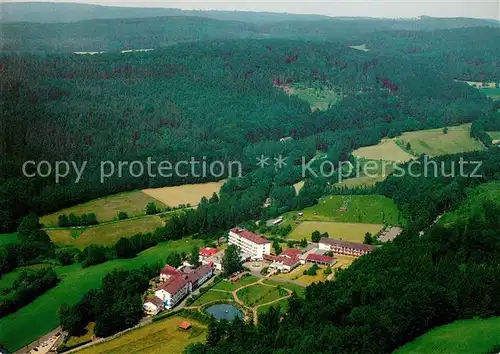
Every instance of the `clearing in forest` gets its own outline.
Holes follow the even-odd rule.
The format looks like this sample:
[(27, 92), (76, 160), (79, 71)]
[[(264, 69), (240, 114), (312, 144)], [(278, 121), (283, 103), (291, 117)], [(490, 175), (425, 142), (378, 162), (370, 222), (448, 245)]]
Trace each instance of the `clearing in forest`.
[(489, 353), (498, 352), (498, 349), (493, 352), (493, 348), (498, 346), (500, 342), (498, 335), (500, 332), (500, 317), (491, 317), (493, 318), (481, 319), (459, 320), (447, 325), (441, 326), (433, 329), (395, 351), (394, 354), (419, 353), (433, 354), (450, 353), (462, 354), (477, 353)]
[(55, 271), (62, 279), (58, 285), (38, 297), (32, 302), (23, 307), (14, 313), (0, 319), (0, 342), (8, 350), (13, 352), (30, 343), (57, 327), (59, 323), (58, 309), (63, 304), (73, 305), (78, 302), (87, 291), (100, 287), (102, 279), (105, 275), (116, 269), (126, 270), (138, 269), (144, 264), (155, 264), (159, 262), (164, 262), (170, 252), (190, 252), (194, 246), (202, 246), (201, 240), (184, 239), (175, 241), (164, 242), (138, 254), (134, 259), (118, 259), (82, 269), (81, 264), (75, 264), (64, 267), (55, 267)]
[(318, 221), (304, 221), (297, 226), (289, 235), (289, 239), (296, 240), (300, 240), (305, 238), (310, 241), (312, 233), (317, 230), (323, 233), (327, 232), (332, 239), (339, 239), (352, 242), (362, 243), (365, 235), (368, 231), (372, 234), (376, 234), (382, 230), (383, 224), (346, 223)]
[(370, 50), (368, 49), (366, 44), (362, 44), (362, 45), (353, 46), (349, 46), (350, 48), (362, 51), (367, 52)]
[(383, 139), (379, 144), (360, 148), (352, 152), (352, 155), (357, 156), (355, 157), (371, 160), (382, 160), (398, 162), (405, 162), (410, 160), (414, 158), (412, 155), (405, 151), (397, 145), (395, 141), (391, 139)]
[[(200, 343), (205, 341), (207, 332), (207, 326), (189, 318), (189, 319), (178, 316), (174, 316), (136, 329), (107, 342), (84, 349), (78, 352), (82, 354), (91, 354), (112, 353), (116, 354), (135, 353), (161, 354), (165, 353), (174, 354), (182, 354), (187, 345), (194, 343)], [(178, 328), (179, 323), (186, 321), (192, 325), (188, 331)]]
[(407, 132), (396, 138), (403, 146), (410, 142), (412, 152), (416, 155), (426, 154), (430, 156), (435, 156), (473, 151), (479, 151), (484, 149), (483, 145), (476, 140), (470, 137), (470, 123), (458, 126), (450, 127), (445, 135), (444, 128)]
[(488, 132), (488, 134), (492, 139), (492, 143), (495, 144), (499, 144), (500, 142), (500, 132), (498, 131), (496, 132)]
[[(316, 205), (306, 208), (301, 211), (303, 214), (299, 221), (322, 221), (346, 223), (388, 224), (393, 225), (405, 225), (406, 221), (399, 211), (393, 200), (384, 196), (383, 195), (331, 195), (321, 198)], [(298, 212), (291, 212), (286, 214), (286, 219), (290, 219)]]
[(148, 189), (144, 189), (143, 192), (152, 197), (162, 202), (171, 207), (176, 207), (180, 205), (185, 205), (189, 204), (196, 207), (203, 197), (210, 198), (214, 193), (218, 193), (225, 182), (225, 180), (220, 180), (222, 181), (197, 184), (188, 184), (179, 186), (158, 188)]
[(77, 247), (82, 249), (91, 244), (95, 244), (107, 246), (115, 244), (121, 237), (130, 237), (139, 233), (152, 232), (157, 228), (165, 225), (164, 221), (157, 215), (148, 215), (140, 218), (113, 222), (111, 223), (82, 228), (50, 229), (46, 230), (53, 243), (61, 247), (70, 246)]
[(300, 191), (304, 186), (305, 182), (304, 181), (300, 181), (300, 182), (294, 184), (293, 186), (297, 195), (298, 195)]
[(118, 212), (125, 212), (130, 217), (145, 215), (145, 209), (148, 203), (153, 202), (160, 208), (164, 208), (165, 204), (158, 200), (138, 190), (134, 191), (124, 192), (92, 200), (88, 202), (76, 205), (42, 217), (40, 219), (41, 223), (48, 227), (54, 227), (58, 225), (58, 221), (59, 215), (64, 214), (68, 215), (72, 213), (78, 216), (84, 214), (92, 213), (96, 214), (98, 222), (104, 222), (114, 220), (118, 218)]
[[(345, 187), (352, 188), (365, 186), (368, 187), (375, 185), (375, 183), (385, 180), (394, 170), (394, 163), (387, 161), (358, 159), (357, 164), (359, 164), (359, 169), (356, 174), (354, 178), (344, 179), (338, 184), (335, 186), (340, 187)], [(354, 168), (358, 168), (356, 165)]]

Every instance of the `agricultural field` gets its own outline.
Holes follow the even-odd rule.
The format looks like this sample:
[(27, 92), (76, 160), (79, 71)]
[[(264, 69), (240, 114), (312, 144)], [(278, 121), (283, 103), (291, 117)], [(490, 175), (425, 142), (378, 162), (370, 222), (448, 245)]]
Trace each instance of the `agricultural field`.
[[(131, 331), (110, 341), (84, 349), (78, 352), (82, 354), (94, 354), (107, 353), (120, 354), (137, 353), (160, 354), (166, 353), (173, 354), (179, 354), (183, 353), (186, 346), (192, 343), (204, 342), (206, 337), (207, 330), (206, 326), (196, 321), (178, 316), (174, 316), (163, 320), (158, 321)], [(192, 326), (187, 332), (177, 327), (183, 321), (190, 322)]]
[(194, 306), (201, 306), (207, 303), (220, 300), (234, 300), (234, 298), (231, 293), (227, 292), (220, 291), (208, 290), (189, 306), (191, 307)]
[(396, 138), (398, 140), (405, 146), (409, 142), (413, 153), (418, 156), (422, 154), (426, 154), (430, 156), (436, 156), (463, 152), (484, 150), (483, 144), (470, 137), (470, 124), (465, 124), (460, 126), (450, 127), (448, 129), (448, 133), (444, 135), (443, 128), (410, 132), (407, 132)]
[[(319, 267), (315, 276), (303, 275), (303, 272), (313, 266), (310, 262), (299, 266), (290, 272), (288, 273), (281, 273), (272, 277), (285, 280), (292, 280), (297, 281), (306, 286), (307, 286), (313, 283), (322, 282), (326, 280), (327, 276), (323, 272), (326, 267)], [(288, 288), (288, 283), (283, 287)], [(289, 290), (294, 290), (293, 288)]]
[(180, 186), (146, 189), (142, 190), (142, 192), (153, 198), (158, 200), (171, 207), (176, 207), (180, 205), (186, 205), (188, 204), (193, 206), (197, 205), (203, 197), (210, 198), (214, 193), (218, 193), (226, 180), (220, 180), (222, 181), (197, 184), (189, 184)]
[(245, 276), (235, 283), (233, 283), (226, 281), (222, 281), (215, 285), (212, 289), (215, 289), (229, 291), (233, 291), (245, 285), (251, 284), (256, 282), (260, 279), (259, 278), (252, 276)]
[(97, 244), (107, 246), (115, 244), (121, 237), (130, 237), (138, 233), (151, 232), (157, 228), (166, 225), (158, 215), (148, 215), (140, 218), (120, 221), (83, 228), (51, 229), (46, 230), (52, 241), (56, 245), (61, 247), (70, 246), (77, 247), (82, 249), (91, 244)]
[(193, 246), (202, 246), (202, 241), (193, 239), (181, 239), (183, 240), (171, 241), (162, 243), (141, 253), (137, 257), (130, 259), (118, 259), (82, 269), (80, 263), (65, 267), (57, 267), (56, 272), (63, 278), (58, 285), (40, 296), (31, 303), (20, 309), (16, 312), (0, 319), (0, 342), (10, 351), (15, 351), (33, 341), (57, 327), (59, 323), (58, 310), (61, 304), (66, 303), (70, 305), (76, 304), (88, 290), (99, 287), (104, 276), (116, 269), (137, 269), (144, 264), (152, 264), (158, 262), (164, 262), (170, 252), (189, 253)]
[(322, 111), (327, 110), (330, 106), (335, 104), (340, 100), (342, 96), (337, 92), (330, 88), (326, 87), (319, 87), (317, 88), (309, 87), (301, 83), (297, 83), (290, 86), (290, 93), (295, 95), (308, 103), (313, 111), (318, 110)]
[(496, 346), (500, 345), (500, 340), (498, 336), (500, 332), (500, 317), (492, 317), (494, 318), (482, 319), (460, 320), (453, 323), (435, 328), (395, 351), (394, 354), (419, 353), (431, 354), (452, 353), (457, 354), (461, 353), (465, 354), (476, 353), (493, 353), (492, 349)]
[(353, 168), (356, 170), (354, 178), (344, 179), (338, 184), (335, 186), (342, 187), (346, 187), (350, 188), (366, 186), (367, 187), (375, 185), (375, 183), (385, 180), (385, 178), (393, 172), (394, 168), (394, 164), (388, 161), (374, 160), (370, 160), (358, 159), (356, 164)]
[[(350, 196), (336, 195), (322, 197), (317, 204), (301, 211), (304, 213), (300, 220), (309, 221), (325, 221), (347, 223), (387, 224), (394, 225), (403, 225), (407, 222), (400, 213), (393, 200), (381, 195), (354, 195)], [(285, 214), (288, 219), (292, 217), (297, 212), (292, 212)]]
[(258, 306), (264, 304), (277, 300), (288, 295), (288, 293), (286, 290), (278, 288), (260, 284), (256, 284), (242, 289), (237, 292), (238, 298), (246, 305), (250, 307)]
[(354, 242), (362, 243), (367, 232), (374, 234), (376, 234), (383, 229), (383, 224), (344, 223), (317, 221), (304, 221), (297, 226), (288, 237), (293, 240), (300, 240), (304, 238), (308, 239), (310, 242), (312, 232), (317, 230), (322, 233), (327, 232), (330, 238)]
[(154, 202), (158, 208), (164, 208), (166, 205), (162, 202), (140, 191), (136, 190), (135, 191), (125, 192), (108, 196), (94, 200), (68, 208), (63, 209), (55, 213), (44, 216), (40, 218), (40, 222), (47, 227), (53, 227), (58, 226), (58, 219), (59, 215), (64, 214), (68, 215), (72, 213), (78, 215), (92, 213), (96, 214), (98, 222), (104, 222), (117, 219), (118, 213), (122, 211), (127, 213), (129, 217), (144, 215), (147, 203)]
[(371, 160), (381, 160), (399, 162), (405, 162), (410, 160), (415, 157), (413, 156), (399, 147), (394, 140), (390, 139), (383, 139), (379, 144), (360, 148), (352, 152), (352, 155), (361, 158)]
[(19, 242), (19, 239), (17, 233), (12, 233), (8, 234), (0, 234), (0, 246)]

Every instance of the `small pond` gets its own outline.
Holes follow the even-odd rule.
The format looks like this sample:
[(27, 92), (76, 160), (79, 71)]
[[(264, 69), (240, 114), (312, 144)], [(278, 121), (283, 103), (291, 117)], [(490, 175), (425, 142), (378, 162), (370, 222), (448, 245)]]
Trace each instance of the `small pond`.
[(205, 310), (206, 312), (215, 317), (215, 318), (220, 320), (223, 319), (230, 321), (237, 317), (241, 318), (243, 317), (243, 313), (238, 309), (234, 306), (229, 304), (217, 304), (209, 307)]

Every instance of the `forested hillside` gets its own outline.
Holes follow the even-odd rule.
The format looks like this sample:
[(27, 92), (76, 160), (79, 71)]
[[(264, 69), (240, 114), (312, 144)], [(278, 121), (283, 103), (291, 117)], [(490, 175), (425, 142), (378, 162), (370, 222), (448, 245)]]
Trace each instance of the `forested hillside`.
[[(168, 159), (172, 162), (205, 156), (207, 160), (242, 161), (246, 170), (255, 168), (255, 158), (262, 153), (293, 153), (292, 160), (299, 162), (302, 156), (312, 157), (317, 149), (327, 152), (333, 162), (345, 159), (354, 148), (375, 143), (382, 137), (396, 135), (404, 131), (445, 126), (469, 122), (494, 111), (495, 105), (478, 91), (439, 72), (404, 58), (366, 53), (335, 43), (322, 43), (276, 40), (237, 40), (190, 43), (144, 53), (112, 53), (95, 56), (61, 55), (2, 55), (2, 142), (0, 154), (8, 159), (2, 161), (3, 182), (2, 217), (3, 229), (7, 230), (30, 209), (40, 213), (50, 212), (69, 205), (124, 189), (194, 182), (192, 178), (153, 179), (125, 177), (100, 183), (97, 169), (99, 160), (145, 160), (148, 156), (157, 161)], [(19, 178), (21, 164), (28, 159), (89, 161), (89, 169), (78, 186), (72, 183), (52, 185), (53, 181)], [(298, 81), (312, 87), (319, 85), (331, 87), (342, 99), (329, 110), (312, 112), (309, 105), (295, 96), (288, 96), (279, 86), (292, 84)], [(295, 142), (284, 145), (278, 141), (282, 136), (293, 136)]]

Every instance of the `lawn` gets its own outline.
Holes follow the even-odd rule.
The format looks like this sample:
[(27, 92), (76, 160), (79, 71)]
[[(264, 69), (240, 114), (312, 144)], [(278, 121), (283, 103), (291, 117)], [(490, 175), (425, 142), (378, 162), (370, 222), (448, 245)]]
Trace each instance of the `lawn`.
[(19, 239), (17, 233), (12, 233), (8, 234), (0, 234), (0, 246), (19, 242)]
[[(78, 352), (82, 354), (94, 354), (107, 353), (120, 354), (137, 353), (160, 354), (168, 353), (171, 354), (179, 354), (183, 353), (186, 346), (192, 343), (204, 342), (206, 337), (207, 327), (199, 322), (177, 316), (174, 316), (163, 320), (156, 322), (131, 331), (113, 340), (84, 349)], [(183, 321), (190, 322), (192, 326), (187, 332), (177, 327)]]
[(151, 197), (159, 200), (171, 207), (175, 207), (183, 204), (185, 205), (189, 204), (193, 206), (197, 205), (203, 197), (210, 198), (214, 192), (218, 193), (226, 180), (222, 180), (218, 182), (214, 182), (197, 184), (189, 184), (180, 186), (146, 189), (142, 191)]
[(164, 208), (165, 204), (158, 200), (138, 190), (106, 196), (102, 198), (92, 200), (88, 202), (64, 209), (52, 214), (41, 217), (40, 221), (47, 227), (57, 226), (59, 215), (72, 213), (76, 215), (91, 213), (95, 213), (99, 222), (103, 222), (117, 219), (118, 212), (122, 211), (127, 213), (129, 217), (145, 215), (145, 207), (150, 202), (154, 202), (159, 208)]
[(85, 344), (83, 343), (89, 342), (94, 334), (95, 323), (91, 322), (88, 326), (87, 328), (87, 332), (84, 334), (80, 336), (70, 336), (67, 341), (66, 343), (66, 347), (72, 347), (78, 345)]
[(274, 303), (258, 307), (257, 311), (258, 313), (258, 315), (260, 315), (265, 312), (266, 312), (272, 307), (279, 307), (281, 313), (283, 314), (287, 312), (288, 308), (288, 299), (286, 298), (284, 299), (283, 299)]
[(82, 249), (91, 244), (96, 244), (108, 246), (114, 244), (122, 237), (129, 237), (139, 233), (151, 232), (165, 224), (160, 217), (155, 215), (150, 215), (135, 219), (125, 220), (79, 229), (47, 229), (47, 232), (54, 243), (60, 247), (69, 246), (77, 247)]
[(466, 354), (475, 353), (487, 353), (495, 346), (500, 344), (500, 339), (498, 335), (500, 332), (500, 317), (494, 317), (496, 318), (482, 319), (460, 320), (447, 325), (438, 327), (419, 337), (395, 351), (396, 354), (413, 353), (437, 354), (442, 353)]
[(405, 133), (397, 138), (404, 146), (408, 141), (411, 145), (411, 150), (417, 155), (426, 154), (430, 156), (434, 156), (457, 153), (483, 150), (484, 148), (482, 144), (476, 140), (470, 137), (470, 124), (465, 124), (460, 126), (450, 127), (449, 126), (447, 135), (443, 133), (443, 128), (410, 132)]
[(169, 252), (190, 252), (193, 246), (202, 246), (201, 240), (181, 240), (162, 243), (141, 253), (133, 259), (119, 259), (83, 269), (77, 264), (57, 269), (63, 280), (56, 286), (37, 298), (33, 302), (14, 313), (0, 319), (0, 342), (10, 351), (14, 351), (33, 341), (57, 327), (59, 323), (58, 310), (62, 303), (75, 304), (89, 290), (100, 286), (102, 278), (108, 273), (116, 269), (136, 269), (146, 263), (164, 262)]
[(403, 162), (408, 161), (414, 158), (413, 156), (399, 147), (394, 140), (388, 139), (383, 139), (379, 144), (360, 148), (352, 152), (352, 155), (357, 156), (355, 157), (371, 160), (382, 160), (398, 162)]
[(219, 300), (234, 300), (234, 298), (232, 294), (228, 292), (226, 292), (209, 290), (202, 295), (194, 302), (190, 305), (188, 306), (201, 306), (207, 303)]
[(305, 238), (310, 241), (312, 232), (317, 230), (322, 233), (327, 232), (332, 239), (339, 239), (352, 242), (362, 243), (365, 235), (368, 231), (372, 234), (377, 234), (382, 229), (383, 225), (381, 224), (346, 223), (329, 222), (321, 221), (304, 221), (295, 228), (288, 237), (293, 240), (301, 240)]
[(237, 295), (240, 300), (244, 302), (246, 306), (252, 307), (268, 303), (288, 295), (286, 291), (278, 289), (277, 287), (273, 287), (260, 284), (256, 284), (242, 289), (237, 292)]
[[(22, 267), (17, 268), (11, 272), (8, 273), (3, 275), (0, 279), (0, 290), (12, 286), (14, 282), (19, 276), (22, 270), (36, 270), (38, 269), (50, 267), (50, 265), (48, 264), (39, 264), (35, 265)], [(55, 267), (56, 272), (58, 270), (57, 269), (62, 267)]]
[[(313, 283), (322, 282), (326, 280), (326, 275), (323, 274), (324, 267), (320, 267), (317, 272), (316, 276), (303, 275), (304, 270), (308, 269), (313, 266), (310, 262), (300, 266), (288, 273), (281, 273), (273, 277), (288, 280), (293, 280), (297, 281), (301, 283), (305, 286), (307, 286)], [(288, 284), (283, 287), (287, 288)], [(293, 288), (289, 290), (294, 290)]]
[(305, 295), (305, 287), (292, 283), (280, 281), (277, 281), (269, 279), (266, 279), (262, 282), (265, 284), (277, 286), (281, 286), (280, 285), (289, 290), (294, 291), (296, 292), (298, 296), (303, 298)]
[[(395, 225), (403, 225), (406, 223), (392, 199), (379, 195), (354, 195), (350, 196), (334, 195), (322, 197), (316, 205), (302, 210), (303, 214), (300, 220), (311, 221), (326, 221), (346, 223), (388, 224)], [(285, 215), (289, 218), (297, 212), (292, 212)]]
[(257, 282), (259, 278), (252, 276), (246, 276), (242, 278), (241, 278), (238, 282), (234, 283), (223, 281), (220, 282), (216, 285), (212, 288), (215, 289), (229, 291), (233, 291), (245, 285), (246, 285)]

